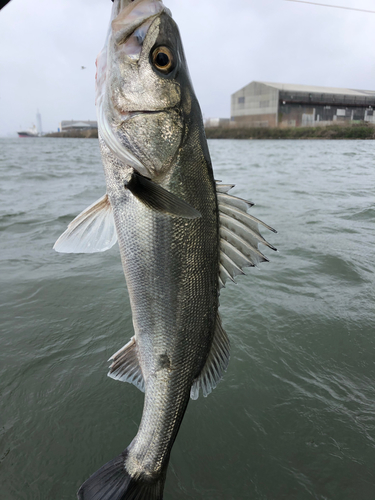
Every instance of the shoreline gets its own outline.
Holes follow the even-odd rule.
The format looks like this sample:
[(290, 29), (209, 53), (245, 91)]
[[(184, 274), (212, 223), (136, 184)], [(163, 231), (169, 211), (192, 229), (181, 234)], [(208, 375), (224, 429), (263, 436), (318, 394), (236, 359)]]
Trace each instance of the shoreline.
[(44, 137), (51, 138), (49, 137), (56, 138), (98, 138), (98, 130), (96, 129), (90, 129), (88, 130), (79, 130), (63, 132), (58, 132), (48, 133), (43, 136)]
[(334, 125), (315, 127), (271, 128), (237, 128), (232, 127), (224, 128), (225, 127), (209, 128), (205, 129), (207, 139), (245, 139), (249, 140), (256, 139), (292, 139), (296, 140), (305, 139), (328, 139), (332, 140), (347, 139), (359, 139), (368, 140), (375, 139), (375, 125), (364, 123), (349, 125)]
[[(259, 139), (263, 140), (288, 139), (296, 140), (305, 139), (326, 139), (331, 140), (350, 139), (375, 140), (375, 125), (364, 123), (349, 125), (333, 125), (318, 127), (269, 128), (263, 128), (211, 127), (205, 129), (207, 139), (235, 139), (250, 140)], [(62, 138), (98, 138), (98, 132), (96, 128), (90, 130), (48, 133), (43, 137)]]

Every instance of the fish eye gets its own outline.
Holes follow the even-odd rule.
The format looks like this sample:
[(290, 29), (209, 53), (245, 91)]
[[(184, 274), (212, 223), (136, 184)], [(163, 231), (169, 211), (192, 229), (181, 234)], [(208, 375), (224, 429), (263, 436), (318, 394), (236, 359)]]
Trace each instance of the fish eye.
[(173, 55), (171, 51), (168, 47), (162, 46), (154, 49), (151, 56), (152, 62), (155, 68), (165, 74), (170, 73), (174, 68), (174, 59)]

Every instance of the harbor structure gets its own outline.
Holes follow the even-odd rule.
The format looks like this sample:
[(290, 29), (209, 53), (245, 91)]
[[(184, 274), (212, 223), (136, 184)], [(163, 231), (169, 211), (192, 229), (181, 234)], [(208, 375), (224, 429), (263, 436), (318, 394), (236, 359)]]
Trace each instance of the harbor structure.
[(254, 81), (231, 95), (231, 124), (235, 126), (254, 127), (291, 127), (329, 125), (342, 123), (365, 122), (375, 123), (374, 109), (375, 105), (375, 91), (290, 84)]
[(42, 120), (41, 115), (38, 109), (37, 112), (37, 116), (36, 114), (37, 122), (37, 131), (39, 136), (41, 136), (43, 135), (42, 126)]
[(76, 120), (65, 120), (60, 122), (60, 131), (63, 132), (73, 131), (80, 130), (89, 130), (96, 129), (98, 128), (97, 121), (83, 120), (78, 121)]

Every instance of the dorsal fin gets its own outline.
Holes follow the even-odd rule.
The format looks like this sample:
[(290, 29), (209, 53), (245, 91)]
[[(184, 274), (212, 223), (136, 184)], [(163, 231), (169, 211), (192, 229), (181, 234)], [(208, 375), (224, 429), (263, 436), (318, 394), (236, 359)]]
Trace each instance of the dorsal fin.
[(259, 231), (258, 224), (262, 225), (271, 231), (276, 232), (275, 230), (258, 219), (247, 213), (247, 209), (253, 205), (252, 203), (231, 195), (227, 193), (234, 185), (225, 185), (217, 183), (217, 194), (219, 210), (220, 224), (220, 265), (219, 286), (223, 287), (228, 279), (234, 281), (234, 277), (239, 274), (243, 274), (243, 268), (247, 266), (256, 266), (257, 264), (268, 260), (258, 249), (258, 244), (261, 243), (276, 251), (276, 248), (265, 240)]

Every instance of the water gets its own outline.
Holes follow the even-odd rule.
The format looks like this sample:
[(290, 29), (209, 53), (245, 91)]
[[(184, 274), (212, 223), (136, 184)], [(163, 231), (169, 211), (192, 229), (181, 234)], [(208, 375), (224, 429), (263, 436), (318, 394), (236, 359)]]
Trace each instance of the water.
[[(221, 314), (232, 343), (231, 363), (224, 379), (209, 397), (190, 403), (172, 453), (164, 500), (310, 500), (372, 500), (375, 496), (375, 385), (374, 234), (375, 141), (210, 141), (216, 178), (237, 184), (233, 192), (257, 203), (251, 213), (277, 228), (278, 234), (262, 232), (280, 251), (264, 250), (271, 261), (239, 278), (237, 286), (229, 284), (221, 296)], [(143, 396), (135, 387), (107, 378), (107, 359), (132, 336), (131, 312), (117, 247), (98, 255), (61, 255), (51, 250), (54, 242), (74, 216), (102, 195), (106, 189), (96, 140), (42, 139), (0, 139), (1, 328), (0, 345), (0, 500), (74, 500), (77, 488), (90, 474), (125, 448), (135, 435), (142, 411)]]

